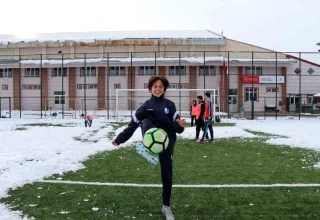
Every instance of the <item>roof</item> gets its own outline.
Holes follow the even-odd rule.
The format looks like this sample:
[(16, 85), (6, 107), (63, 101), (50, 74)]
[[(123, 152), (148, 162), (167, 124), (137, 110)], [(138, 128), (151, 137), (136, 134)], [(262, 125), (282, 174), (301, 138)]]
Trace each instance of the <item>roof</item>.
[[(128, 66), (131, 62), (131, 58), (109, 58), (109, 60), (106, 58), (87, 58), (86, 61), (87, 65), (91, 65), (91, 66), (104, 64), (104, 67), (108, 61), (110, 65), (119, 65)], [(62, 66), (62, 59), (45, 59), (41, 60), (37, 59), (35, 60), (21, 60), (21, 65), (40, 65), (42, 61), (42, 66)], [(203, 65), (204, 61), (203, 57), (181, 57), (180, 60), (182, 65)], [(142, 65), (146, 64), (150, 65), (154, 65), (154, 57), (150, 58), (144, 57), (146, 58), (132, 58), (132, 62), (136, 65)], [(161, 58), (157, 58), (157, 63), (164, 65), (168, 64), (169, 65), (176, 64), (180, 61), (178, 57), (170, 58), (159, 57)], [(78, 65), (83, 65), (84, 59), (64, 59), (63, 62), (64, 66), (73, 65), (71, 66)], [(224, 57), (220, 56), (215, 57), (206, 57), (205, 62), (208, 63), (213, 62), (217, 62), (222, 64)], [(240, 59), (230, 58), (230, 64), (238, 64), (239, 62), (244, 63), (251, 63), (253, 59)], [(274, 63), (277, 61), (274, 59), (254, 59), (253, 61), (257, 63), (263, 63), (265, 64), (270, 63)], [(18, 65), (20, 61), (14, 60), (9, 61), (4, 61), (0, 62), (0, 65)], [(296, 63), (296, 60), (286, 59), (278, 59), (277, 62), (283, 64)]]
[(70, 32), (50, 33), (46, 33), (32, 34), (27, 36), (19, 35), (0, 35), (0, 42), (29, 42), (36, 41), (40, 42), (53, 41), (78, 41), (89, 42), (103, 40), (119, 40), (142, 39), (223, 39), (223, 37), (211, 31), (207, 30), (143, 30), (139, 31), (111, 31), (89, 32)]
[(313, 95), (313, 97), (320, 97), (320, 93), (316, 93), (318, 94)]

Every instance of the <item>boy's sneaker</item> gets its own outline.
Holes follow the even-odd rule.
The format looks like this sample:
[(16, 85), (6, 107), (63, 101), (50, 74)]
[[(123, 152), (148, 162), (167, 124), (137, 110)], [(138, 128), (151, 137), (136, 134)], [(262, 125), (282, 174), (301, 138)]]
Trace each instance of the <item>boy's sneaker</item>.
[(216, 141), (214, 139), (210, 139), (210, 141), (208, 142), (214, 143)]
[(150, 153), (148, 149), (144, 146), (142, 142), (138, 142), (136, 145), (136, 150), (138, 154), (139, 154), (146, 159), (147, 159), (148, 162), (154, 165), (155, 165), (159, 162), (159, 158), (158, 155)]
[(197, 141), (199, 140), (199, 138), (195, 138), (192, 140)]
[(167, 206), (163, 205), (162, 207), (162, 211), (165, 215), (166, 216), (166, 220), (175, 220), (175, 219), (169, 206)]

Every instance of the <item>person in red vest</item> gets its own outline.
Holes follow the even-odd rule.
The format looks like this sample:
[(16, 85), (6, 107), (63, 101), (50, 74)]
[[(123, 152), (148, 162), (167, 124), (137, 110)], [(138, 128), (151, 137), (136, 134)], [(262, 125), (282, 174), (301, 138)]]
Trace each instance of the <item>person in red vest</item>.
[(191, 123), (191, 127), (193, 127), (195, 118), (196, 118), (197, 110), (197, 102), (198, 101), (194, 100), (193, 99), (192, 104), (190, 108)]
[(204, 128), (205, 109), (205, 102), (203, 102), (203, 97), (201, 96), (197, 96), (198, 105), (197, 106), (197, 111), (195, 123), (196, 125), (196, 136), (194, 140), (197, 141), (199, 140), (200, 129), (201, 130), (205, 129)]
[(93, 119), (93, 116), (87, 114), (85, 115), (86, 114), (81, 114), (81, 118), (84, 118), (85, 120), (85, 126), (86, 128), (88, 124), (89, 127), (91, 127)]

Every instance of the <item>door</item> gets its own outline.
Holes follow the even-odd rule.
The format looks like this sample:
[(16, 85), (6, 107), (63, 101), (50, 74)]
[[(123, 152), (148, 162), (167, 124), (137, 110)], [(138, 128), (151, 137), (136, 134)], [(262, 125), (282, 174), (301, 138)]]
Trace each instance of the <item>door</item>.
[(54, 94), (54, 101), (55, 109), (62, 109), (62, 105), (65, 104), (65, 92), (57, 91), (55, 91)]
[(235, 95), (230, 95), (229, 98), (229, 106), (230, 112), (231, 112), (233, 113), (238, 111), (238, 97)]
[(229, 103), (228, 101), (229, 107), (229, 111), (233, 113), (236, 112), (238, 112), (238, 90), (236, 89), (229, 89)]

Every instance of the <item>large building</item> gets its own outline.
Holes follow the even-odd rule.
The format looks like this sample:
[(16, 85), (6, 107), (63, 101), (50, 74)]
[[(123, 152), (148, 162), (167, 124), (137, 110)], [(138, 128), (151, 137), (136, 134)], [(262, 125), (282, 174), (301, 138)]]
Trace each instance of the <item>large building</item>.
[[(166, 76), (170, 82), (169, 89), (201, 89), (209, 91), (216, 88), (218, 97), (217, 105), (222, 112), (239, 112), (242, 107), (249, 111), (287, 111), (296, 112), (299, 104), (304, 104), (305, 109), (313, 103), (312, 95), (320, 92), (320, 65), (307, 59), (304, 53), (288, 54), (281, 53), (227, 38), (221, 35), (208, 30), (195, 30), (193, 31), (139, 31), (38, 34), (27, 39), (21, 39), (11, 35), (0, 35), (0, 109), (5, 110), (10, 108), (16, 110), (64, 109), (107, 110), (116, 108), (116, 89), (145, 89), (144, 91), (126, 92), (122, 91), (118, 92), (119, 110), (125, 110), (134, 109), (150, 95), (146, 89), (146, 84), (150, 75)], [(190, 102), (205, 91), (168, 91), (166, 95), (175, 102), (178, 110), (189, 110)]]

